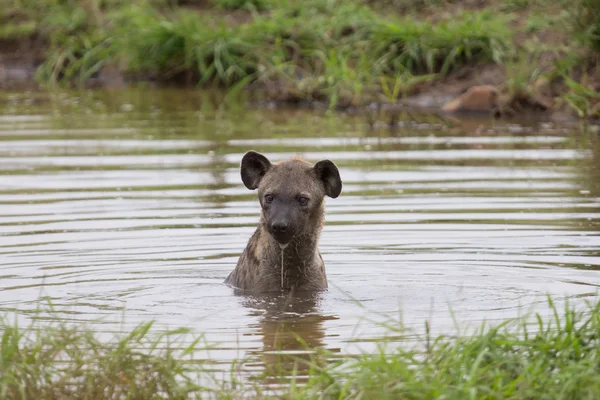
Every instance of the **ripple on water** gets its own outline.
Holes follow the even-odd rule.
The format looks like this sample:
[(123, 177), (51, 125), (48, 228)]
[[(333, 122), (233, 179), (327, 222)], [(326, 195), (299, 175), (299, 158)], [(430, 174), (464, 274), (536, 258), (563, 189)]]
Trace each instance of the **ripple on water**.
[[(210, 356), (223, 363), (248, 353), (261, 367), (274, 361), (273, 350), (301, 351), (294, 335), (299, 334), (310, 345), (346, 352), (373, 348), (372, 338), (381, 338), (385, 331), (377, 322), (388, 316), (396, 318), (400, 309), (405, 325), (420, 330), (427, 319), (437, 331), (454, 330), (450, 307), (459, 321), (476, 323), (516, 316), (533, 306), (540, 308), (548, 292), (558, 299), (595, 295), (600, 281), (600, 176), (600, 151), (597, 144), (584, 146), (576, 133), (554, 127), (518, 129), (498, 123), (483, 136), (474, 135), (468, 124), (449, 130), (442, 124), (408, 124), (397, 130), (369, 130), (359, 116), (340, 116), (335, 119), (306, 111), (204, 111), (200, 119), (193, 103), (148, 106), (146, 97), (132, 101), (128, 94), (112, 94), (110, 101), (100, 92), (96, 100), (108, 104), (100, 113), (70, 108), (60, 114), (42, 106), (0, 108), (0, 261), (0, 308), (33, 313), (42, 295), (50, 297), (57, 312), (52, 317), (97, 324), (99, 330), (115, 330), (126, 307), (126, 326), (154, 318), (160, 325), (193, 327), (221, 344)], [(242, 154), (251, 147), (277, 160), (300, 153), (310, 160), (329, 158), (338, 164), (345, 185), (342, 197), (327, 202), (327, 224), (320, 242), (331, 288), (327, 293), (292, 299), (282, 296), (238, 296), (222, 284), (253, 231), (259, 215), (255, 194), (242, 187), (238, 167)], [(109, 107), (123, 95), (136, 113)]]

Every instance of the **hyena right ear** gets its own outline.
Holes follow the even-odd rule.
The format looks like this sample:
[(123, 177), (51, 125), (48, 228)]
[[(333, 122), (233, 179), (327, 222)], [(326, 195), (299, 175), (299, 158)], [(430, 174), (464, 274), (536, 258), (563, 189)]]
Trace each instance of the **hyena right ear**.
[(323, 160), (316, 163), (313, 168), (315, 172), (317, 177), (321, 180), (324, 186), (326, 195), (333, 198), (337, 198), (340, 194), (342, 190), (342, 182), (339, 173), (339, 171), (335, 164), (329, 160)]
[(264, 176), (271, 167), (270, 161), (263, 155), (254, 151), (249, 151), (244, 156), (241, 162), (241, 177), (244, 184), (248, 189), (253, 190), (257, 188)]

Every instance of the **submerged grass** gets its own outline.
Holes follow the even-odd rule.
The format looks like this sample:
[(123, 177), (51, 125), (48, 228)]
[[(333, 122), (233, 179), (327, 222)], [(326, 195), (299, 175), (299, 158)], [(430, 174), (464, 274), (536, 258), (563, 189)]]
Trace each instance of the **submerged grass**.
[[(428, 398), (471, 399), (594, 399), (600, 397), (600, 300), (581, 310), (567, 304), (562, 311), (549, 299), (552, 317), (537, 315), (533, 318), (519, 318), (489, 327), (484, 327), (472, 334), (463, 333), (456, 336), (433, 336), (427, 333), (417, 347), (381, 342), (376, 353), (366, 353), (356, 358), (341, 358), (323, 352), (310, 359), (297, 359), (301, 368), (292, 368), (292, 377), (280, 375), (279, 380), (288, 383), (276, 396), (254, 384), (242, 383), (242, 377), (230, 385), (217, 384), (203, 364), (193, 361), (189, 358), (198, 348), (199, 338), (186, 346), (173, 346), (173, 340), (188, 332), (180, 330), (158, 334), (150, 332), (151, 324), (141, 324), (130, 332), (112, 341), (100, 341), (93, 332), (80, 327), (57, 323), (49, 327), (39, 322), (24, 330), (5, 316), (0, 325), (0, 397), (4, 399), (134, 399), (241, 398), (340, 399), (424, 399)], [(401, 336), (407, 333), (399, 322), (387, 324), (391, 335)], [(300, 369), (309, 377), (302, 385), (293, 375)], [(213, 384), (211, 388), (204, 387), (198, 382), (208, 377)], [(232, 365), (231, 371), (238, 371), (238, 365)], [(330, 359), (323, 365), (323, 357)]]

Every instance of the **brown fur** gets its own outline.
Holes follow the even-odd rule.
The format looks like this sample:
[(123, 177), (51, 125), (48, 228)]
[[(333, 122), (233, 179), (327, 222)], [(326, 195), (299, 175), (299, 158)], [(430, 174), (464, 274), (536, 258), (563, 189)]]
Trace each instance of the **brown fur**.
[[(342, 189), (338, 171), (334, 164), (327, 160), (319, 162), (314, 166), (297, 157), (284, 161), (272, 164), (263, 156), (254, 152), (248, 152), (244, 157), (241, 168), (242, 180), (249, 189), (258, 189), (259, 202), (262, 208), (260, 223), (239, 259), (236, 267), (224, 282), (237, 288), (254, 292), (264, 292), (288, 290), (323, 290), (327, 288), (327, 281), (324, 264), (318, 249), (318, 242), (324, 219), (324, 196), (337, 197)], [(282, 216), (289, 224), (289, 231), (279, 236), (271, 230), (273, 222)], [(306, 205), (301, 204), (301, 197), (309, 199)], [(268, 201), (266, 196), (272, 196), (272, 204)]]

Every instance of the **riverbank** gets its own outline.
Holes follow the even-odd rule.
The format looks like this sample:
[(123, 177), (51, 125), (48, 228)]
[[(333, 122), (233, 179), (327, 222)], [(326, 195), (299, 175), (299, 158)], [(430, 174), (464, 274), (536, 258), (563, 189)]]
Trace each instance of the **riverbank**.
[(375, 104), (441, 110), (448, 112), (478, 112), (504, 116), (533, 112), (564, 117), (596, 118), (600, 116), (600, 0), (552, 1), (548, 0), (456, 1), (422, 0), (358, 1), (312, 0), (300, 3), (284, 0), (183, 0), (171, 2), (156, 0), (90, 2), (70, 1), (14, 1), (0, 12), (0, 88), (34, 87), (60, 85), (82, 87), (121, 87), (129, 85), (177, 85), (225, 88), (234, 97), (244, 89), (271, 103), (323, 103), (332, 108), (362, 107)]
[[(540, 316), (510, 320), (493, 327), (483, 328), (471, 335), (445, 336), (426, 335), (399, 347), (382, 341), (377, 353), (348, 358), (318, 350), (310, 357), (287, 355), (278, 359), (288, 361), (272, 365), (267, 376), (249, 376), (244, 371), (245, 359), (232, 365), (225, 380), (209, 362), (192, 357), (208, 348), (201, 337), (194, 338), (188, 330), (180, 329), (159, 333), (149, 323), (141, 324), (131, 331), (116, 336), (114, 340), (100, 340), (94, 332), (79, 325), (36, 322), (24, 329), (6, 315), (0, 321), (0, 394), (3, 399), (66, 399), (75, 398), (96, 399), (281, 398), (297, 399), (330, 398), (344, 399), (377, 398), (423, 399), (428, 398), (463, 399), (467, 398), (488, 399), (507, 398), (530, 399), (599, 398), (600, 384), (597, 378), (600, 365), (600, 302), (588, 303), (588, 308), (582, 311), (570, 306), (560, 310), (550, 302), (554, 317)], [(391, 321), (386, 325), (391, 337), (401, 338), (408, 333), (400, 323)], [(278, 387), (276, 397), (271, 390)]]

